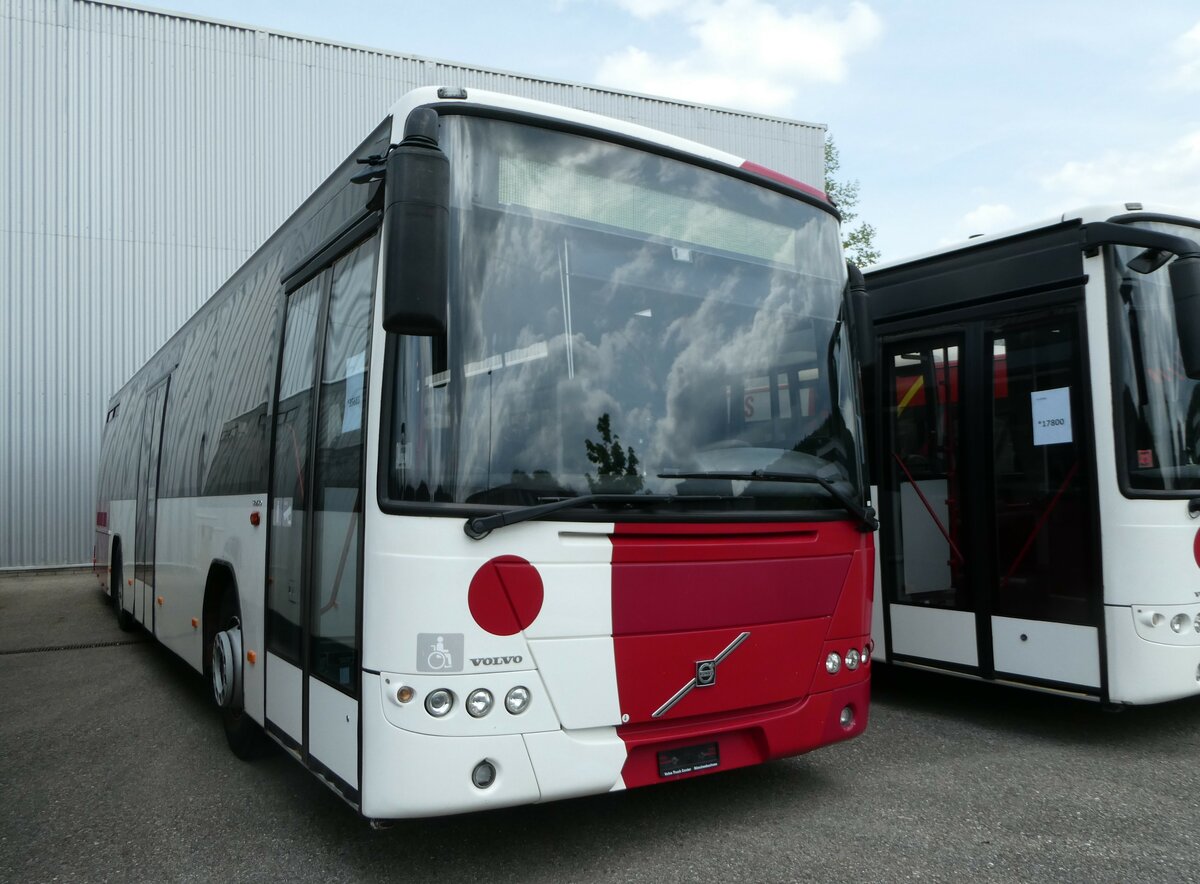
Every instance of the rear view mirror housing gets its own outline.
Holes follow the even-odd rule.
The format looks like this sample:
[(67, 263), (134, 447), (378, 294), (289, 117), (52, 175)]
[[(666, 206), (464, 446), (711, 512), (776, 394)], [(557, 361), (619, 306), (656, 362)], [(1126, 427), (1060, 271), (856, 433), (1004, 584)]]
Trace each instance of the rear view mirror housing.
[(449, 160), (438, 145), (439, 116), (432, 108), (416, 108), (407, 117), (403, 141), (391, 149), (386, 160), (383, 227), (385, 247), (383, 275), (383, 326), (387, 332), (406, 335), (443, 337), (447, 332), (449, 221)]
[(874, 331), (871, 319), (869, 297), (863, 274), (859, 268), (847, 261), (848, 281), (848, 296), (852, 327), (854, 336), (856, 353), (859, 363), (863, 369), (869, 369), (874, 365), (875, 345)]

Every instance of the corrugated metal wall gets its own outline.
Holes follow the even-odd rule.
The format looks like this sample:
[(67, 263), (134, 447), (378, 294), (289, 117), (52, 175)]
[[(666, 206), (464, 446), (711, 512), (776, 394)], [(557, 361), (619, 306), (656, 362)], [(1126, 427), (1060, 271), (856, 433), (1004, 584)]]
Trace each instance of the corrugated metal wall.
[(204, 301), (384, 116), (395, 99), (415, 86), (435, 84), (474, 86), (583, 108), (693, 138), (818, 185), (823, 181), (823, 127), (363, 49), (92, 0), (0, 0), (0, 301), (3, 305), (0, 363), (0, 568), (63, 565), (91, 560), (98, 441), (108, 398)]

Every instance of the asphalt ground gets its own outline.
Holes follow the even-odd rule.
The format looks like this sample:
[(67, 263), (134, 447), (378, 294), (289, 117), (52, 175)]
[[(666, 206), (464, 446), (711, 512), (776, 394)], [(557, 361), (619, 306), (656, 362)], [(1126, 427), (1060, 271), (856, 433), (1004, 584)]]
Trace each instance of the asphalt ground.
[(918, 673), (877, 674), (867, 735), (808, 755), (757, 767), (622, 793), (460, 817), (403, 822), (383, 831), (372, 830), (320, 782), (279, 751), (248, 764), (230, 755), (201, 678), (168, 651), (141, 636), (121, 633), (90, 573), (0, 577), (0, 881), (410, 881), (414, 882), (591, 881), (1070, 881), (1075, 882), (1200, 881), (1200, 700), (1111, 713), (1084, 702)]

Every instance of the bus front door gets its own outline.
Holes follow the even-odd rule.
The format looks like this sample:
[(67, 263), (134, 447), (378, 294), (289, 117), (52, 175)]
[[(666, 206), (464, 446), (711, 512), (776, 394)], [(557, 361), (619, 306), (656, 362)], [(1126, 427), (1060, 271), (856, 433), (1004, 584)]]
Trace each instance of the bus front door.
[(361, 526), (368, 353), (378, 236), (355, 245), (321, 273), (289, 293), (277, 389), (271, 474), (270, 535), (268, 546), (266, 708), (267, 730), (356, 802), (358, 778), (361, 606)]
[(1099, 627), (1102, 611), (1089, 392), (1086, 388), (1080, 317), (1076, 308), (1065, 305), (1041, 311), (996, 315), (950, 326), (941, 334), (885, 340), (883, 369), (890, 373), (881, 390), (886, 408), (881, 501), (887, 521), (881, 537), (888, 659), (947, 668), (984, 677), (1099, 694), (1101, 685)]
[(162, 434), (169, 381), (169, 375), (145, 393), (137, 481), (137, 493), (134, 538), (134, 590), (132, 599), (125, 599), (127, 608), (132, 603), (131, 614), (154, 635), (155, 631), (155, 611), (154, 598), (158, 484)]

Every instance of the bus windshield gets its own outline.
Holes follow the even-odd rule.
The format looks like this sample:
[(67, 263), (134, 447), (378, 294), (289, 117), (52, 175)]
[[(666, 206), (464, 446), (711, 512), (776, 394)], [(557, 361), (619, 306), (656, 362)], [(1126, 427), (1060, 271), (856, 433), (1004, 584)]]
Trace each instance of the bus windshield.
[(795, 197), (686, 162), (593, 138), (482, 117), (449, 115), (442, 120), (442, 143), (451, 160), (451, 301), (446, 345), (429, 338), (394, 337), (391, 417), (386, 448), (387, 497), (393, 502), (526, 506), (585, 495), (652, 494), (669, 498), (656, 509), (833, 510), (844, 516), (844, 506), (819, 482), (745, 481), (699, 474), (764, 472), (819, 477), (857, 499), (862, 493), (855, 382), (842, 312), (846, 274), (836, 217)]
[[(1108, 268), (1113, 336), (1113, 371), (1118, 417), (1118, 455), (1128, 491), (1192, 494), (1200, 487), (1200, 381), (1189, 379), (1184, 369), (1176, 327), (1169, 272), (1166, 264), (1148, 274), (1137, 273), (1128, 266), (1144, 249), (1119, 245), (1109, 249)], [(1200, 229), (1158, 222), (1139, 222), (1135, 226), (1194, 239), (1200, 238)]]

